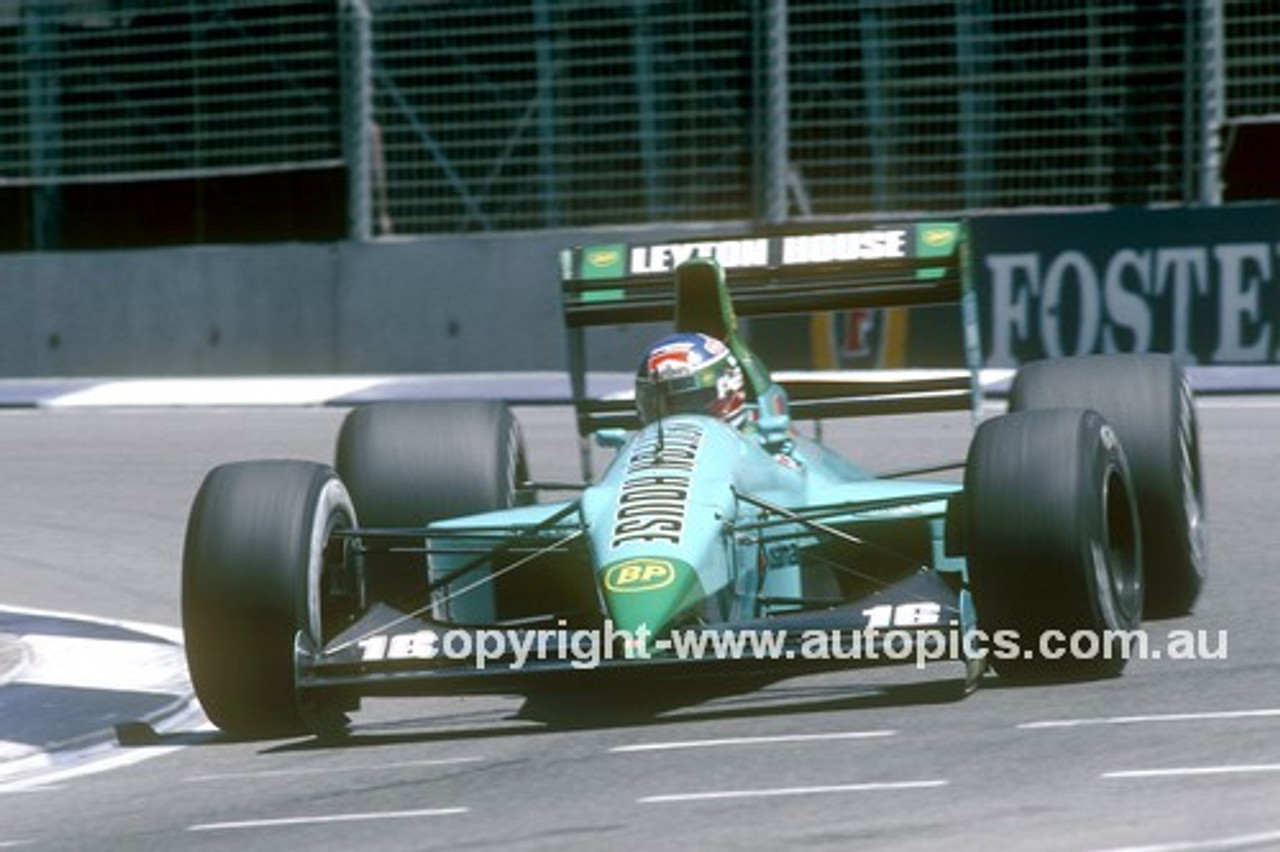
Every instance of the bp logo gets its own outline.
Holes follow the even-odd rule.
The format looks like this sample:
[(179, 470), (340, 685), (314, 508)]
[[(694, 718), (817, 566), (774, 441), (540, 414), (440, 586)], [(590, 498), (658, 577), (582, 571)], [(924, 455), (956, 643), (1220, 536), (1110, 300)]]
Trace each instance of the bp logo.
[(621, 261), (621, 254), (617, 249), (611, 248), (593, 250), (587, 254), (587, 263), (593, 267), (598, 269), (603, 268), (610, 268), (615, 266)]
[(675, 565), (667, 560), (655, 559), (633, 559), (611, 566), (605, 573), (604, 582), (607, 590), (618, 593), (648, 592), (663, 588), (674, 582), (676, 574)]
[(954, 249), (960, 235), (959, 229), (956, 225), (947, 223), (917, 225), (917, 251), (919, 256), (928, 257), (936, 257), (949, 255)]
[(581, 272), (584, 279), (590, 280), (613, 279), (625, 275), (626, 247), (623, 243), (588, 247), (584, 252)]
[(955, 232), (950, 229), (935, 228), (926, 230), (923, 232), (923, 238), (926, 245), (935, 248), (945, 248), (950, 246), (954, 242), (955, 236)]

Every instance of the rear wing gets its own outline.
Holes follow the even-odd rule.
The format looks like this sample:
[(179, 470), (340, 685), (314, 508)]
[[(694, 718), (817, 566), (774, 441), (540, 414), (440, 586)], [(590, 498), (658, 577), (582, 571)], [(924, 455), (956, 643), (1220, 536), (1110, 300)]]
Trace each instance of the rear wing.
[[(982, 402), (978, 374), (981, 359), (975, 298), (969, 282), (966, 231), (961, 222), (925, 222), (852, 229), (796, 232), (654, 244), (612, 244), (577, 247), (561, 251), (562, 305), (568, 338), (570, 379), (581, 437), (608, 428), (632, 428), (638, 424), (628, 401), (588, 398), (586, 391), (587, 358), (585, 332), (588, 327), (671, 320), (678, 330), (702, 330), (727, 340), (736, 353), (749, 355), (737, 335), (737, 317), (811, 313), (870, 308), (956, 304), (964, 328), (964, 370), (948, 374), (868, 381), (838, 375), (782, 385), (791, 395), (790, 417), (804, 419), (968, 409), (977, 411)], [(715, 264), (684, 263), (695, 258), (714, 258)]]

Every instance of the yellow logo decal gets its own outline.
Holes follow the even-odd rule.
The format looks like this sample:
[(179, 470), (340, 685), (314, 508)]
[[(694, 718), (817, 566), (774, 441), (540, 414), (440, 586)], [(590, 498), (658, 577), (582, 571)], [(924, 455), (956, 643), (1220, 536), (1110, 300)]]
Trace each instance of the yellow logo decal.
[(611, 267), (618, 263), (620, 259), (620, 255), (618, 251), (611, 249), (603, 249), (591, 252), (586, 256), (586, 261), (590, 266), (598, 268)]
[(607, 590), (621, 593), (644, 592), (660, 589), (673, 583), (676, 575), (675, 567), (671, 562), (657, 559), (634, 559), (619, 563), (609, 568), (605, 575), (605, 586)]
[(943, 228), (932, 228), (924, 231), (922, 236), (925, 244), (931, 247), (938, 248), (944, 247), (950, 245), (955, 239), (956, 233), (953, 229)]

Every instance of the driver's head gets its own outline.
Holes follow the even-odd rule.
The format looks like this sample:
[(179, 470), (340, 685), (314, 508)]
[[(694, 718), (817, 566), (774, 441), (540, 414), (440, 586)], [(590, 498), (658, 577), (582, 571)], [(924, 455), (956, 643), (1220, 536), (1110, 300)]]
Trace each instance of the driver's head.
[(642, 422), (649, 423), (669, 414), (692, 413), (710, 415), (736, 426), (745, 414), (745, 388), (743, 372), (737, 359), (723, 342), (704, 333), (679, 333), (663, 338), (651, 347), (637, 369), (635, 392), (637, 409)]

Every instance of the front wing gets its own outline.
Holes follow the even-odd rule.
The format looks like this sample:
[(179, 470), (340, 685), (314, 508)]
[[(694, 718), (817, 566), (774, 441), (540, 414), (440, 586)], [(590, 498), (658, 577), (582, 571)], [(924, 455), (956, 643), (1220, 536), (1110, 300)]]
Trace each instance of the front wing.
[(609, 628), (532, 627), (513, 625), (467, 626), (439, 623), (379, 605), (323, 648), (317, 648), (300, 633), (295, 644), (297, 689), (302, 693), (313, 691), (351, 696), (407, 696), (488, 693), (522, 694), (541, 689), (646, 679), (677, 680), (715, 676), (780, 678), (841, 668), (924, 663), (963, 659), (963, 619), (959, 597), (938, 573), (923, 569), (862, 599), (829, 608), (712, 625), (692, 625), (661, 637), (634, 637), (611, 632)]

